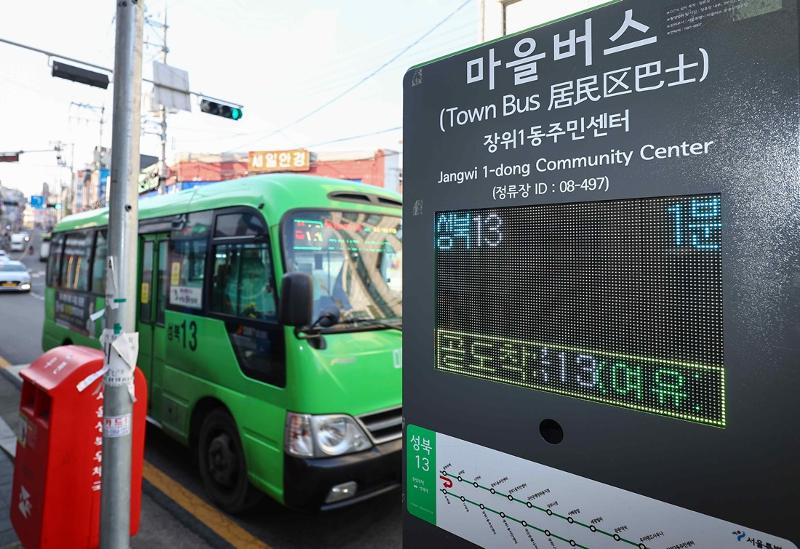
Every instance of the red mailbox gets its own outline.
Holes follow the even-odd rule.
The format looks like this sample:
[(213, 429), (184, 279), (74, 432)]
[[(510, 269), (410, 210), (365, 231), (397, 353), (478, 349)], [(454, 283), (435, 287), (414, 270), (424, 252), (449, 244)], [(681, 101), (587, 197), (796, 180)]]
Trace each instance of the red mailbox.
[[(79, 383), (103, 367), (103, 352), (80, 346), (66, 346), (54, 349), (44, 354), (21, 372), (23, 380), (20, 408), (20, 431), (17, 446), (11, 504), (11, 520), (19, 539), (26, 549), (63, 547), (74, 548), (93, 548), (99, 546), (100, 498), (102, 468), (103, 406), (102, 379), (98, 377), (80, 392), (77, 387)], [(111, 429), (131, 430), (133, 452), (132, 459), (130, 535), (139, 531), (146, 406), (146, 382), (140, 370), (136, 368), (134, 377), (136, 400), (131, 422), (108, 419)]]

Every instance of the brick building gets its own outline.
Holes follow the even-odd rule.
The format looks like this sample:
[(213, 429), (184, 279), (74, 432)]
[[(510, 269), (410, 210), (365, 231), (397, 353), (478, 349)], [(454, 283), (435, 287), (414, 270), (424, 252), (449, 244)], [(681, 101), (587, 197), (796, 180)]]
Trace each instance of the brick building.
[[(295, 171), (309, 175), (317, 175), (354, 181), (402, 192), (400, 152), (386, 149), (380, 149), (376, 151), (362, 152), (309, 152), (307, 165)], [(248, 153), (229, 153), (211, 154), (183, 153), (178, 156), (175, 163), (170, 167), (170, 175), (165, 188), (166, 192), (172, 192), (210, 183), (243, 177), (251, 174), (248, 168)]]

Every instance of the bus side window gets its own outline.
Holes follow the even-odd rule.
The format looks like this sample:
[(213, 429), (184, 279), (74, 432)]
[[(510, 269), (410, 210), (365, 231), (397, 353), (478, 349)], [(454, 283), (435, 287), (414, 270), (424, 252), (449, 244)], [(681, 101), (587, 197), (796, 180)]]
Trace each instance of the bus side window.
[(189, 214), (173, 231), (170, 239), (169, 270), (170, 287), (168, 301), (170, 306), (199, 310), (203, 308), (203, 296), (205, 265), (208, 245), (208, 236), (213, 214), (209, 211)]
[(48, 258), (46, 281), (47, 286), (52, 287), (57, 287), (59, 284), (59, 276), (61, 261), (63, 241), (63, 234), (57, 234), (52, 236)]
[(272, 264), (267, 242), (253, 243), (221, 244), (215, 246), (214, 251), (213, 283), (211, 309), (215, 312), (255, 320), (276, 320), (276, 302), (272, 278)]
[(92, 241), (91, 234), (87, 232), (74, 232), (66, 235), (62, 261), (61, 266), (61, 287), (74, 290), (83, 291), (88, 291), (89, 279), (89, 262)]
[(167, 265), (168, 241), (163, 240), (159, 242), (158, 257), (158, 293), (156, 299), (157, 313), (157, 317), (156, 321), (158, 325), (164, 325), (166, 299), (168, 278)]
[(152, 293), (151, 289), (153, 286), (153, 249), (154, 245), (153, 241), (147, 241), (143, 243), (141, 257), (141, 283), (139, 291), (140, 317), (140, 321), (148, 324), (152, 323)]
[(106, 229), (97, 232), (95, 244), (92, 274), (92, 293), (100, 295), (104, 295), (105, 291), (105, 268), (107, 253), (107, 248)]
[(212, 275), (209, 309), (210, 313), (220, 315), (224, 320), (230, 341), (240, 367), (245, 375), (279, 387), (285, 386), (286, 371), (284, 359), (283, 332), (277, 321), (277, 303), (272, 260), (266, 225), (258, 212), (234, 212), (217, 215), (214, 237)]
[(255, 212), (245, 212), (241, 213), (221, 214), (217, 216), (214, 234), (215, 238), (226, 237), (234, 237), (257, 236), (265, 234), (267, 230), (262, 217)]

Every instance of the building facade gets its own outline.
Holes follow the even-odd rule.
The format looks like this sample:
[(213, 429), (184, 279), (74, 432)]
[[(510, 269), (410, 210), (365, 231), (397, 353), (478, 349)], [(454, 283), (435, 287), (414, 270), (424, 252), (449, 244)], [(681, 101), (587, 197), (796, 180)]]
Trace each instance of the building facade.
[[(142, 170), (139, 182), (140, 197), (145, 197), (163, 193), (170, 193), (205, 185), (261, 173), (286, 171), (353, 181), (402, 192), (401, 153), (388, 149), (348, 152), (315, 152), (297, 149), (305, 155), (306, 161), (299, 167), (290, 165), (285, 171), (279, 166), (257, 170), (248, 159), (254, 153), (182, 153), (176, 156), (174, 163), (168, 167), (168, 175), (163, 185), (159, 182), (158, 163), (150, 163), (145, 167), (147, 158), (142, 157)], [(110, 171), (108, 167), (95, 165), (74, 171), (72, 186), (64, 186), (68, 195), (61, 197), (61, 202), (67, 205), (65, 214), (104, 207), (107, 201)], [(257, 151), (255, 154), (279, 156), (282, 151)]]
[(26, 203), (25, 196), (21, 191), (0, 185), (0, 223), (11, 230), (16, 230), (21, 227)]
[[(339, 152), (306, 152), (309, 159), (300, 169), (294, 168), (287, 170), (306, 174), (342, 179), (390, 189), (398, 192), (402, 192), (402, 185), (400, 152), (384, 149), (373, 151)], [(175, 162), (170, 168), (170, 173), (164, 188), (166, 192), (174, 192), (221, 181), (239, 178), (254, 174), (248, 161), (249, 153), (232, 153), (210, 154), (185, 153), (178, 155)], [(147, 190), (141, 194), (145, 196), (157, 194), (156, 190)], [(274, 153), (267, 151), (260, 151), (268, 155)], [(270, 171), (280, 172), (280, 167)]]
[(316, 154), (316, 162), (313, 162), (308, 174), (348, 180), (381, 187), (398, 192), (402, 192), (400, 153), (389, 149), (380, 149), (376, 151), (364, 152), (321, 152)]
[(0, 246), (4, 245), (10, 237), (11, 233), (19, 231), (23, 227), (26, 204), (26, 200), (24, 195), (21, 191), (0, 185)]

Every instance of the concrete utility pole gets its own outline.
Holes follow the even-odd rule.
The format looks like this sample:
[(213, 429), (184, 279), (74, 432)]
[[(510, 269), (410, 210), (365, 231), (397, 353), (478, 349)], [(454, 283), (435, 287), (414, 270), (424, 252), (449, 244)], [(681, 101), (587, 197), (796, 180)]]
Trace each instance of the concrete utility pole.
[[(57, 164), (61, 167), (65, 167), (69, 169), (69, 181), (67, 186), (69, 194), (69, 200), (70, 206), (68, 214), (66, 211), (65, 205), (62, 201), (62, 217), (69, 214), (76, 213), (76, 195), (77, 191), (75, 183), (74, 162), (74, 143), (64, 143), (58, 140), (54, 145), (53, 149), (56, 153), (57, 157)], [(66, 144), (70, 145), (70, 158), (69, 165), (63, 157), (64, 149)]]
[[(165, 66), (167, 63), (167, 57), (169, 50), (167, 43), (168, 26), (168, 7), (167, 0), (164, 3), (163, 21), (159, 21), (154, 18), (145, 15), (145, 24), (148, 29), (152, 30), (160, 36), (158, 42), (145, 41), (145, 45), (157, 48), (160, 54), (159, 59)], [(158, 114), (158, 125), (159, 129), (158, 133), (145, 131), (145, 133), (154, 133), (160, 137), (159, 185), (158, 190), (160, 194), (164, 192), (164, 184), (168, 176), (168, 169), (166, 161), (167, 137), (167, 116), (168, 114), (166, 106), (161, 105)]]
[(106, 329), (103, 337), (106, 357), (104, 387), (103, 453), (100, 542), (102, 549), (125, 549), (129, 548), (132, 438), (132, 394), (128, 391), (132, 385), (133, 371), (138, 353), (135, 325), (138, 206), (138, 189), (142, 67), (143, 6), (140, 0), (116, 0), (116, 23), (112, 135), (112, 151), (109, 206), (109, 245), (106, 275)]
[[(168, 174), (166, 159), (167, 135), (167, 109), (163, 104), (161, 107), (161, 132), (160, 136), (161, 144), (161, 154), (159, 172), (159, 193), (163, 193), (165, 184)], [(161, 57), (162, 63), (167, 64), (167, 56), (168, 52), (167, 39), (168, 26), (167, 21), (167, 7), (165, 3), (164, 13), (162, 57)]]

